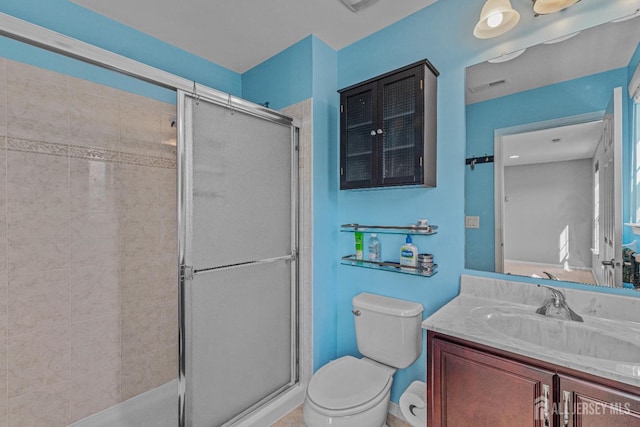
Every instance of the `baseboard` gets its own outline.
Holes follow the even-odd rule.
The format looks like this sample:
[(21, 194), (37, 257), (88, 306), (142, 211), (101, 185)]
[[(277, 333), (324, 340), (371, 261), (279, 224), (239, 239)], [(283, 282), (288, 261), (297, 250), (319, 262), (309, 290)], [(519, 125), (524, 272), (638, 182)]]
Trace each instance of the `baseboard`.
[(235, 427), (259, 427), (267, 425), (271, 425), (301, 405), (304, 401), (306, 388), (306, 384), (299, 384), (282, 395), (276, 398), (264, 407), (233, 425)]
[(409, 423), (403, 415), (399, 406), (399, 405), (394, 402), (390, 402), (389, 409), (389, 413), (399, 419), (406, 423)]

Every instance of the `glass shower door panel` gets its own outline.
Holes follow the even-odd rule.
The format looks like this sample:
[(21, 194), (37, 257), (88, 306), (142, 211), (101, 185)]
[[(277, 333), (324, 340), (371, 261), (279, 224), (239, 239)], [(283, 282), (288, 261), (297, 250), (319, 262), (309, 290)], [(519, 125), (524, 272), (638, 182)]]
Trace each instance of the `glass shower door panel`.
[(178, 154), (182, 165), (180, 198), (184, 210), (181, 228), (183, 232), (181, 262), (184, 273), (181, 277), (181, 310), (183, 346), (180, 370), (185, 373), (181, 378), (182, 400), (181, 422), (186, 427), (204, 427), (225, 426), (238, 420), (297, 382), (297, 310), (296, 306), (297, 276), (295, 252), (297, 248), (296, 191), (297, 163), (294, 156), (294, 128), (285, 118), (281, 121), (234, 109), (227, 105), (181, 93), (184, 139), (180, 140)]
[(292, 146), (291, 127), (273, 122), (202, 100), (197, 103), (187, 97), (187, 102), (192, 102), (193, 126), (193, 217), (192, 263), (196, 270), (242, 263), (288, 255), (292, 253)]
[(291, 289), (291, 261), (287, 260), (278, 261), (218, 270), (195, 275), (186, 303), (188, 339), (192, 344), (187, 366), (188, 426), (197, 427), (209, 427), (222, 425), (295, 381), (292, 371), (295, 356), (292, 352), (291, 315), (292, 294)]

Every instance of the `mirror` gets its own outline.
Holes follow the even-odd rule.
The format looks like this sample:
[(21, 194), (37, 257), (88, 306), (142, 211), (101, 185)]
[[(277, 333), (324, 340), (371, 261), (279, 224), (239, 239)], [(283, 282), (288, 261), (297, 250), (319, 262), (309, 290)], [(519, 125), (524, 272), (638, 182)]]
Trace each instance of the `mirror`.
[(633, 202), (632, 173), (632, 139), (634, 107), (627, 88), (640, 58), (640, 19), (629, 19), (605, 24), (468, 67), (466, 71), (466, 127), (467, 133), (465, 183), (465, 266), (469, 269), (619, 287), (625, 282), (638, 282), (640, 288), (640, 280), (631, 275), (636, 267), (634, 253), (640, 253), (640, 241), (624, 223), (630, 223)]

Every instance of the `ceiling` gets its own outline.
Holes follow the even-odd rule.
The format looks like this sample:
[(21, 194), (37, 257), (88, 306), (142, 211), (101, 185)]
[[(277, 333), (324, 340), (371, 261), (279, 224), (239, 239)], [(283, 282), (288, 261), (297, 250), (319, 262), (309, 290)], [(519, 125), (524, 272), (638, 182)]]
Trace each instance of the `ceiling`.
[[(503, 166), (511, 166), (592, 158), (603, 133), (603, 121), (598, 121), (589, 122), (539, 130), (503, 136)], [(517, 155), (519, 158), (510, 158)]]
[(242, 73), (313, 33), (334, 49), (338, 50), (438, 1), (436, 0), (377, 0), (370, 7), (354, 14), (338, 0), (180, 0), (70, 0), (75, 3), (238, 73)]
[[(484, 62), (467, 68), (466, 75), (466, 103), (470, 104), (552, 84), (627, 66), (640, 40), (640, 17), (624, 21), (606, 23), (581, 32), (570, 39), (553, 44), (542, 44), (529, 48), (521, 55), (507, 62), (497, 63)], [(490, 84), (505, 80), (504, 84)]]

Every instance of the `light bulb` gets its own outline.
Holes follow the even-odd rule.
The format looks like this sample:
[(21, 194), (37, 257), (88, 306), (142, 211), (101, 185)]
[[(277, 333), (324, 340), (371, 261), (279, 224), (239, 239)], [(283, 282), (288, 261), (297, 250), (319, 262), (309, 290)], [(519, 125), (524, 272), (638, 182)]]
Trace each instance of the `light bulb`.
[(487, 20), (487, 25), (491, 28), (495, 28), (499, 26), (503, 21), (503, 13), (499, 12), (488, 17)]

